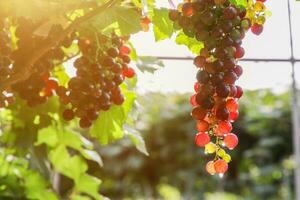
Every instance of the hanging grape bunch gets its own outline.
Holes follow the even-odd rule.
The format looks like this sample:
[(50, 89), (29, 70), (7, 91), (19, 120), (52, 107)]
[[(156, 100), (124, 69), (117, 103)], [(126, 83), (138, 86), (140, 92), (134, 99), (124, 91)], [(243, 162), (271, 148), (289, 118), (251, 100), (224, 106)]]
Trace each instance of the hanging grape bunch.
[[(210, 154), (214, 154), (214, 159), (208, 162), (206, 166), (206, 171), (211, 174), (216, 174), (223, 175), (228, 169), (228, 163), (232, 160), (226, 149), (232, 150), (238, 145), (238, 137), (232, 132), (232, 127), (231, 123), (237, 119), (239, 114), (238, 109), (238, 99), (243, 95), (243, 91), (241, 87), (234, 84), (241, 75), (243, 71), (241, 66), (237, 64), (238, 60), (244, 56), (244, 50), (241, 44), (246, 32), (250, 27), (255, 34), (260, 34), (263, 28), (257, 28), (258, 24), (260, 26), (265, 22), (257, 24), (265, 9), (262, 1), (257, 1), (256, 4), (250, 4), (246, 9), (237, 7), (226, 0), (196, 0), (194, 1), (185, 1), (185, 3), (179, 5), (177, 10), (171, 10), (169, 13), (170, 20), (174, 21), (174, 27), (179, 28), (188, 36), (192, 38), (196, 38), (199, 42), (203, 42), (204, 46), (194, 60), (194, 63), (198, 70), (196, 77), (197, 81), (194, 86), (195, 94), (191, 96), (190, 102), (193, 107), (191, 114), (193, 118), (198, 121), (196, 127), (198, 132), (195, 137), (195, 142), (197, 146), (205, 148), (205, 153)], [(258, 10), (258, 3), (261, 7)]]
[[(17, 18), (13, 20), (0, 16), (0, 108), (6, 107), (13, 103), (16, 97), (18, 97), (26, 102), (29, 107), (35, 107), (44, 103), (53, 95), (59, 96), (60, 102), (67, 107), (62, 114), (63, 118), (68, 121), (76, 117), (80, 117), (80, 127), (87, 128), (91, 126), (93, 121), (97, 118), (100, 111), (108, 111), (112, 104), (120, 105), (125, 101), (119, 86), (124, 80), (124, 78), (131, 78), (135, 75), (135, 71), (127, 65), (131, 62), (129, 55), (131, 49), (126, 44), (128, 38), (122, 38), (113, 33), (110, 37), (99, 34), (94, 38), (89, 38), (81, 36), (75, 31), (74, 31), (50, 49), (27, 69), (24, 67), (28, 58), (42, 46), (49, 43), (63, 32), (63, 28), (59, 25), (53, 25), (49, 31), (47, 37), (34, 34), (41, 24), (26, 18)], [(58, 82), (53, 76), (53, 71), (55, 67), (70, 59), (64, 50), (75, 44), (79, 45), (80, 55), (73, 64), (76, 70), (76, 76), (70, 79), (67, 86), (59, 86)], [(17, 42), (15, 46), (11, 45), (12, 38), (16, 38)], [(13, 32), (8, 29), (12, 26), (16, 27), (16, 31)], [(24, 73), (29, 74), (28, 78), (22, 79)], [(19, 75), (16, 79), (13, 75)], [(9, 87), (1, 87), (6, 84)]]
[[(5, 82), (13, 81), (13, 82), (10, 88), (1, 88), (0, 91), (1, 96), (0, 99), (0, 108), (12, 104), (16, 95), (18, 95), (21, 99), (25, 100), (28, 106), (33, 107), (46, 102), (47, 98), (53, 95), (54, 90), (57, 85), (56, 79), (50, 78), (50, 72), (56, 64), (62, 62), (65, 55), (60, 45), (50, 50), (41, 58), (34, 63), (32, 71), (27, 70), (26, 73), (30, 73), (30, 75), (27, 79), (20, 81), (13, 80), (12, 76), (21, 72), (25, 63), (27, 58), (41, 45), (46, 43), (63, 29), (59, 26), (53, 26), (48, 37), (35, 36), (34, 31), (38, 28), (39, 24), (25, 18), (18, 18), (13, 20), (9, 20), (5, 18), (2, 18), (0, 24), (1, 31), (0, 44), (1, 48), (0, 57), (0, 83), (1, 87)], [(16, 46), (12, 48), (11, 41), (14, 36), (17, 40)], [(8, 28), (15, 25), (16, 29), (16, 32), (10, 32)]]
[(247, 4), (248, 2), (246, 9), (247, 10), (245, 18), (249, 19), (251, 22), (251, 29), (252, 33), (256, 35), (260, 35), (261, 34), (263, 30), (263, 26), (266, 20), (266, 16), (267, 17), (271, 16), (271, 12), (267, 10), (266, 9), (266, 5), (265, 7), (264, 2), (267, 0), (258, 0), (255, 2), (252, 0), (247, 1)]
[(120, 105), (124, 102), (124, 98), (121, 92), (119, 85), (123, 82), (125, 77), (132, 78), (135, 74), (134, 70), (127, 65), (131, 62), (129, 57), (130, 49), (125, 43), (127, 39), (119, 37), (115, 34), (113, 34), (109, 37), (99, 34), (94, 39), (83, 37), (79, 38), (78, 42), (78, 46), (81, 52), (81, 56), (75, 60), (74, 65), (76, 69), (76, 76), (70, 79), (67, 87), (59, 86), (56, 91), (63, 103), (70, 104), (68, 109), (64, 110), (63, 114), (64, 120), (72, 120), (75, 116), (80, 118), (80, 126), (83, 128), (87, 128), (91, 126), (93, 121), (97, 119), (100, 111), (108, 111), (112, 104)]
[[(12, 92), (17, 93), (20, 98), (26, 101), (29, 107), (33, 107), (37, 106), (46, 102), (48, 98), (54, 95), (54, 90), (58, 87), (58, 83), (55, 78), (51, 78), (50, 76), (53, 69), (58, 63), (62, 63), (66, 55), (65, 54), (62, 48), (63, 47), (67, 48), (71, 46), (72, 42), (75, 38), (75, 34), (70, 35), (63, 42), (56, 47), (51, 49), (34, 64), (33, 69), (34, 69), (28, 79), (15, 83), (12, 87)], [(30, 56), (30, 55), (37, 47), (49, 42), (52, 38), (57, 36), (63, 30), (61, 26), (57, 25), (52, 26), (47, 37), (38, 36), (33, 33), (38, 26), (38, 24), (31, 21), (27, 19), (22, 18), (18, 20), (17, 28), (15, 34), (18, 39), (17, 45), (18, 45), (17, 49), (12, 52), (13, 65), (13, 69), (16, 73), (22, 68), (26, 58)]]

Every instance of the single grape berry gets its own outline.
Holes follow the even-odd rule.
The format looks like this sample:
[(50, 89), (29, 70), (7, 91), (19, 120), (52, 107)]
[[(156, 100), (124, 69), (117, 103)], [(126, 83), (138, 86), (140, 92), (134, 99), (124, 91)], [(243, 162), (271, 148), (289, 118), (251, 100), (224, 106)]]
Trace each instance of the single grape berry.
[(195, 142), (197, 146), (202, 147), (203, 147), (210, 142), (210, 136), (206, 133), (198, 133), (195, 137)]
[(125, 45), (121, 46), (119, 50), (121, 55), (123, 54), (127, 55), (130, 54), (131, 50), (129, 46)]
[(210, 109), (214, 107), (215, 103), (213, 98), (211, 97), (207, 97), (203, 99), (199, 104), (200, 105), (204, 108), (206, 109)]
[(209, 161), (206, 165), (206, 170), (209, 174), (213, 175), (216, 174), (215, 165), (214, 161)]
[(256, 35), (260, 35), (263, 31), (263, 26), (259, 24), (256, 23), (252, 25), (251, 28), (252, 33)]
[(194, 85), (194, 91), (196, 92), (200, 92), (200, 85), (197, 81)]
[(205, 153), (206, 153), (210, 154), (215, 153), (218, 148), (218, 147), (215, 143), (211, 142), (206, 145), (205, 146)]
[(123, 75), (128, 78), (131, 78), (135, 76), (135, 70), (133, 68), (129, 67), (125, 70), (123, 70)]
[(241, 66), (240, 65), (236, 65), (236, 66), (233, 70), (238, 77), (239, 77), (243, 74), (243, 70)]
[(237, 146), (238, 142), (238, 138), (235, 134), (231, 133), (230, 133), (226, 135), (224, 139), (224, 142), (225, 146), (231, 150), (235, 148)]
[(223, 14), (224, 18), (225, 19), (229, 20), (235, 18), (237, 16), (237, 12), (236, 8), (232, 6), (229, 6), (226, 8), (225, 9)]
[(191, 96), (190, 99), (190, 104), (193, 106), (198, 106), (198, 104), (196, 100), (196, 94), (195, 94)]
[(199, 83), (203, 84), (208, 82), (210, 77), (208, 73), (205, 71), (203, 71), (199, 70), (196, 77)]
[(63, 114), (62, 114), (64, 119), (67, 121), (69, 121), (73, 119), (74, 119), (75, 115), (73, 111), (74, 110), (69, 109), (65, 109), (67, 110), (64, 110)]
[(234, 112), (230, 112), (229, 116), (229, 120), (232, 122), (236, 121), (238, 119), (239, 113), (238, 111), (232, 111)]
[(206, 61), (206, 58), (202, 56), (198, 56), (194, 58), (194, 65), (195, 65), (199, 68), (203, 68)]
[(87, 118), (81, 118), (79, 122), (80, 127), (84, 129), (88, 128), (92, 125), (91, 121)]
[(224, 174), (228, 169), (228, 164), (222, 159), (218, 159), (218, 160), (214, 162), (214, 166), (216, 173), (220, 174)]
[(182, 10), (183, 15), (189, 17), (193, 15), (193, 4), (191, 3), (185, 3), (184, 5), (183, 3)]
[(235, 98), (240, 98), (243, 94), (243, 90), (240, 86), (236, 86), (237, 92), (235, 96)]
[(203, 120), (199, 120), (198, 122), (197, 120), (197, 125), (196, 126), (198, 131), (201, 132), (207, 132), (209, 129), (209, 123), (207, 121)]
[(216, 112), (216, 117), (220, 120), (228, 120), (229, 116), (229, 111), (225, 108), (218, 108)]
[(216, 94), (220, 97), (224, 98), (228, 97), (228, 96), (230, 92), (230, 88), (225, 84), (218, 84), (216, 87)]
[(207, 110), (202, 108), (201, 106), (196, 106), (198, 107), (194, 107), (191, 114), (193, 118), (197, 120), (201, 120), (204, 119), (207, 114)]
[(231, 112), (233, 112), (237, 111), (239, 106), (237, 101), (234, 99), (231, 99), (227, 100), (226, 104), (226, 108)]
[(230, 132), (231, 132), (232, 128), (232, 126), (230, 122), (228, 121), (220, 121), (218, 124), (218, 128), (217, 128), (219, 133), (222, 135), (227, 134)]
[(237, 58), (238, 59), (243, 57), (245, 53), (244, 48), (239, 46), (239, 47), (236, 48), (235, 58)]
[(223, 78), (225, 83), (230, 84), (234, 84), (238, 78), (238, 77), (233, 71), (229, 71), (225, 73), (224, 78)]

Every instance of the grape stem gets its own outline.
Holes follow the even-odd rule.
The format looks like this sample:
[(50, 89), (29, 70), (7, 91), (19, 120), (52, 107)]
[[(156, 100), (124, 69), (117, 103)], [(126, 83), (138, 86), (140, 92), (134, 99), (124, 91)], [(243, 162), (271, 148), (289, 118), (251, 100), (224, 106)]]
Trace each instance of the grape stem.
[(39, 48), (33, 53), (31, 57), (29, 57), (22, 68), (19, 72), (14, 74), (6, 81), (0, 85), (0, 91), (9, 90), (11, 86), (12, 85), (20, 81), (22, 81), (28, 79), (30, 75), (34, 70), (33, 67), (35, 63), (36, 62), (46, 53), (53, 47), (54, 47), (66, 37), (71, 33), (81, 24), (101, 13), (106, 11), (106, 9), (113, 7), (120, 0), (109, 0), (109, 1), (102, 5), (94, 9), (85, 15), (77, 19), (68, 26), (61, 34), (54, 38), (48, 43), (47, 43)]

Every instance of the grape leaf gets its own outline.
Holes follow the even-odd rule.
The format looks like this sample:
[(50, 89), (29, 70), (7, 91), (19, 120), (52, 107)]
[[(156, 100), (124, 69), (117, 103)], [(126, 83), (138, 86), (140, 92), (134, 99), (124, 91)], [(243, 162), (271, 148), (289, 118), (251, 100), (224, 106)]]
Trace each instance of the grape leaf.
[(44, 199), (51, 200), (58, 200), (57, 196), (53, 193), (49, 191), (48, 190), (47, 184), (46, 182), (38, 173), (29, 171), (28, 172), (25, 176), (26, 176), (25, 181), (25, 186), (26, 192), (25, 190), (26, 195), (29, 199), (44, 200)]
[(139, 12), (135, 9), (130, 7), (120, 6), (115, 6), (110, 8), (109, 8), (104, 12), (87, 21), (87, 22), (82, 24), (81, 27), (80, 32), (81, 32), (86, 35), (93, 33), (96, 31), (100, 32), (105, 28), (113, 24), (117, 25), (118, 26), (113, 26), (113, 28), (117, 28), (120, 32), (123, 35), (127, 35), (135, 33), (141, 30), (140, 21), (140, 16)]
[(154, 14), (152, 19), (153, 25), (153, 29), (155, 37), (155, 40), (158, 41), (166, 39), (171, 37), (174, 31), (172, 23), (173, 24), (169, 18), (168, 12), (169, 13), (168, 9), (164, 8), (160, 8), (162, 9), (154, 9)]
[(136, 64), (139, 69), (143, 72), (148, 71), (146, 72), (153, 73), (157, 70), (163, 67), (164, 67), (164, 63), (159, 59), (155, 57), (143, 56), (139, 56), (139, 59), (138, 59)]
[(240, 7), (246, 7), (247, 5), (247, 0), (230, 0), (231, 3), (236, 5)]
[(203, 48), (203, 44), (204, 43), (200, 42), (194, 38), (191, 38), (187, 36), (181, 31), (182, 32), (179, 32), (176, 38), (176, 43), (180, 45), (184, 45), (188, 47), (192, 52), (192, 53), (197, 54), (199, 54), (200, 50)]
[(126, 134), (130, 139), (137, 149), (138, 150), (142, 153), (148, 156), (149, 154), (146, 147), (145, 142), (143, 138), (140, 134), (139, 132), (132, 128), (128, 126), (125, 126), (124, 129), (126, 130)]
[(98, 163), (98, 165), (102, 167), (103, 166), (103, 162), (101, 157), (100, 156), (97, 152), (92, 150), (87, 150), (85, 149), (81, 151), (81, 153), (86, 159), (94, 161)]
[(98, 194), (98, 189), (101, 183), (101, 179), (100, 181), (98, 178), (91, 176), (87, 174), (82, 174), (79, 179), (78, 182), (79, 183), (75, 185), (75, 189), (80, 192), (88, 194), (95, 198), (97, 200), (101, 200), (103, 199), (101, 195)]
[(69, 25), (68, 21), (65, 17), (61, 16), (55, 16), (51, 18), (51, 19), (44, 23), (35, 30), (33, 34), (36, 35), (44, 37), (47, 37), (53, 25), (60, 25), (64, 28), (65, 28)]
[(82, 173), (83, 174), (87, 169), (87, 164), (78, 156), (70, 156), (65, 145), (61, 144), (56, 148), (50, 151), (49, 158), (52, 164), (54, 165), (55, 169), (64, 175), (72, 179), (77, 183), (79, 179)]
[(79, 195), (74, 195), (73, 197), (72, 195), (72, 200), (90, 200), (90, 198), (85, 196)]
[(38, 138), (36, 143), (34, 144), (36, 145), (47, 144), (47, 146), (51, 147), (55, 147), (58, 143), (58, 139), (57, 130), (52, 126), (50, 126), (39, 130), (38, 133)]
[(99, 117), (98, 118), (93, 125), (90, 131), (91, 136), (97, 138), (100, 143), (100, 144), (104, 145), (121, 138), (124, 136), (123, 127), (123, 126), (126, 121), (134, 103), (135, 97), (136, 99), (136, 94), (133, 92), (127, 90), (127, 86), (125, 84), (121, 85), (121, 86), (123, 94), (125, 97), (125, 102), (120, 106), (113, 105), (108, 111), (100, 113)]

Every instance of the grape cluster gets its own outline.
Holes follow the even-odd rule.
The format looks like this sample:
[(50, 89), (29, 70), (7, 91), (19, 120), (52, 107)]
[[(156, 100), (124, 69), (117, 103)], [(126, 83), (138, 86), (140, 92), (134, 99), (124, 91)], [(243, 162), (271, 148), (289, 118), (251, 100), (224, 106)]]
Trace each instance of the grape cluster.
[[(69, 108), (64, 110), (63, 117), (66, 120), (72, 120), (75, 116), (81, 119), (79, 123), (82, 128), (87, 128), (91, 126), (93, 121), (97, 119), (100, 111), (108, 111), (112, 104), (120, 105), (124, 102), (124, 98), (121, 92), (120, 85), (124, 80), (125, 77), (132, 78), (135, 74), (134, 70), (128, 66), (131, 60), (129, 56), (130, 48), (125, 44), (127, 39), (128, 38), (122, 38), (113, 33), (110, 37), (98, 34), (95, 38), (80, 37), (78, 41), (78, 45), (81, 52), (81, 56), (75, 60), (74, 65), (76, 69), (76, 76), (70, 79), (68, 83), (68, 88), (61, 86), (57, 88), (56, 92), (62, 102), (66, 104), (70, 104)], [(96, 44), (101, 44), (100, 46)]]
[[(78, 32), (74, 31), (55, 46), (50, 49), (31, 66), (30, 76), (27, 79), (18, 81), (3, 91), (0, 91), (0, 108), (7, 106), (13, 102), (16, 95), (27, 102), (28, 107), (34, 107), (46, 102), (48, 98), (54, 95), (58, 95), (61, 103), (67, 107), (62, 114), (63, 118), (68, 121), (74, 118), (75, 116), (80, 118), (80, 127), (85, 128), (90, 127), (92, 123), (98, 116), (100, 111), (108, 111), (112, 104), (120, 105), (124, 102), (124, 98), (119, 87), (125, 77), (130, 78), (135, 75), (135, 71), (129, 65), (131, 60), (129, 56), (131, 50), (126, 43), (129, 37), (120, 37), (113, 33), (109, 37), (99, 34), (95, 37), (88, 37), (80, 36)], [(42, 47), (59, 37), (64, 30), (60, 25), (53, 25), (50, 29), (46, 37), (35, 34), (36, 30), (40, 27), (41, 23), (37, 21), (35, 22), (27, 18), (22, 17), (11, 20), (0, 16), (0, 85), (10, 79), (13, 75), (20, 74), (27, 63), (29, 58)], [(50, 76), (54, 68), (69, 59), (70, 59), (64, 50), (70, 48), (73, 45), (77, 45), (81, 55), (75, 60), (74, 65), (76, 72), (76, 76), (71, 78), (68, 83), (67, 87), (59, 85), (56, 79)], [(16, 31), (11, 31), (11, 26), (16, 27)], [(18, 39), (15, 43), (13, 38)]]
[(247, 6), (247, 11), (246, 18), (250, 20), (252, 25), (251, 28), (252, 33), (256, 35), (260, 35), (261, 34), (263, 30), (263, 26), (266, 20), (266, 17), (270, 16), (272, 14), (267, 10), (266, 9), (266, 5), (265, 7), (264, 2), (267, 0), (258, 0), (255, 2), (252, 0), (247, 1), (248, 5)]
[[(65, 56), (62, 46), (69, 47), (75, 38), (74, 35), (66, 38), (61, 44), (54, 48), (50, 50), (41, 58), (35, 63), (33, 67), (34, 71), (31, 74), (29, 78), (23, 81), (18, 82), (12, 86), (12, 90), (19, 95), (19, 97), (26, 101), (28, 106), (33, 107), (46, 102), (47, 98), (52, 96), (54, 92), (58, 85), (57, 81), (53, 78), (50, 77), (50, 73), (56, 63), (62, 62)], [(49, 33), (48, 37), (44, 37), (35, 35), (34, 32), (38, 25), (39, 24), (35, 23), (28, 19), (22, 18), (18, 18), (18, 24), (15, 35), (18, 39), (17, 43), (17, 47), (12, 53), (13, 66), (12, 70), (17, 74), (23, 66), (30, 54), (44, 44), (48, 42), (53, 38), (57, 36), (62, 31), (62, 27), (57, 25), (52, 27)]]
[(236, 7), (227, 0), (196, 0), (194, 1), (185, 1), (185, 3), (179, 5), (177, 10), (170, 10), (169, 17), (174, 23), (175, 29), (181, 29), (188, 36), (192, 38), (196, 38), (199, 42), (203, 42), (204, 46), (194, 60), (194, 64), (198, 68), (197, 77), (197, 81), (194, 86), (195, 94), (191, 96), (190, 102), (193, 107), (191, 114), (194, 119), (197, 120), (197, 127), (198, 132), (195, 138), (196, 145), (205, 148), (205, 153), (211, 154), (215, 154), (214, 159), (208, 162), (206, 166), (207, 173), (223, 175), (228, 169), (228, 164), (231, 160), (230, 155), (226, 153), (224, 146), (230, 150), (234, 149), (238, 143), (238, 137), (232, 132), (232, 127), (231, 123), (237, 119), (239, 114), (238, 109), (239, 105), (237, 100), (243, 95), (243, 91), (240, 86), (234, 85), (243, 72), (242, 67), (236, 63), (245, 53), (241, 44), (246, 32), (252, 25), (253, 20), (248, 18), (249, 15), (246, 9)]

